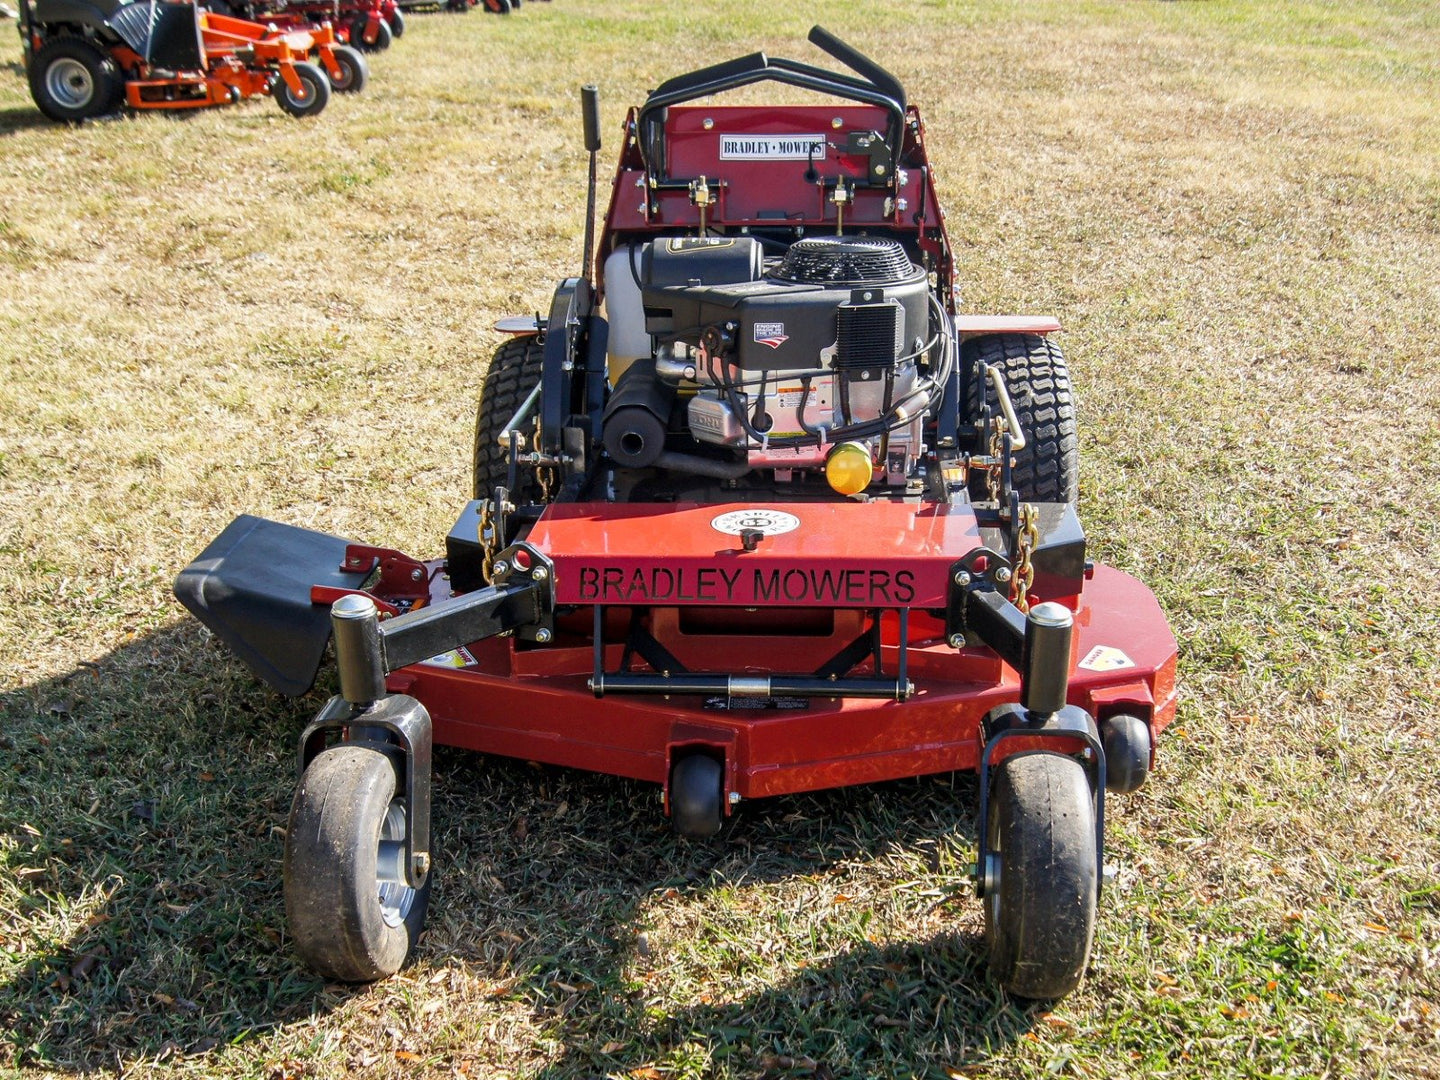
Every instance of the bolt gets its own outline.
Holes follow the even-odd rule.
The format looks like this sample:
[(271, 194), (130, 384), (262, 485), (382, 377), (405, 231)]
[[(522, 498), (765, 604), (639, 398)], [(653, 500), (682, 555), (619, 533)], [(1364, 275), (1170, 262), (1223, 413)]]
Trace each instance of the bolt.
[(424, 579), (424, 572), (423, 568), (417, 567), (411, 571), (411, 579), (418, 582)]
[(494, 576), (499, 577), (506, 575), (510, 571), (510, 566), (508, 562), (504, 560), (498, 560), (493, 564), (492, 571)]
[(735, 791), (729, 792), (727, 797), (728, 801), (731, 806), (738, 805), (741, 801), (741, 796), (739, 792)]
[(542, 566), (537, 566), (531, 573), (532, 580), (539, 582), (545, 581), (548, 577), (548, 570)]
[(838, 116), (833, 118), (831, 122), (832, 128), (838, 129), (843, 126), (843, 118)]
[(883, 164), (877, 164), (874, 169), (875, 174), (878, 176), (883, 176), (887, 170)]
[(967, 571), (961, 570), (954, 575), (954, 584), (961, 586), (968, 585), (971, 581), (971, 576)]
[(1009, 567), (999, 567), (995, 574), (996, 580), (1002, 584), (1007, 583), (1012, 579), (1012, 573)]
[(948, 642), (952, 648), (959, 649), (963, 646), (964, 642), (963, 634), (954, 634), (949, 637)]
[(714, 119), (706, 117), (703, 121), (703, 128), (708, 131), (714, 128)]
[(428, 873), (430, 866), (430, 856), (425, 852), (416, 852), (413, 857), (413, 863), (415, 876), (419, 877), (423, 877)]
[(542, 627), (535, 632), (535, 639), (538, 643), (543, 644), (548, 643), (552, 637), (552, 632), (547, 628)]

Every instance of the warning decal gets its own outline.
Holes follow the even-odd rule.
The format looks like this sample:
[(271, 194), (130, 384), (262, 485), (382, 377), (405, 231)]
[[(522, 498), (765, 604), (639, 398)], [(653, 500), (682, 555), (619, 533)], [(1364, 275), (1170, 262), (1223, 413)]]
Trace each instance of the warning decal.
[(455, 650), (433, 657), (421, 662), (427, 665), (460, 669), (477, 664), (476, 660), (466, 648), (462, 647)]
[(1123, 651), (1113, 647), (1100, 645), (1092, 648), (1078, 664), (1079, 669), (1101, 672), (1118, 670), (1137, 666)]

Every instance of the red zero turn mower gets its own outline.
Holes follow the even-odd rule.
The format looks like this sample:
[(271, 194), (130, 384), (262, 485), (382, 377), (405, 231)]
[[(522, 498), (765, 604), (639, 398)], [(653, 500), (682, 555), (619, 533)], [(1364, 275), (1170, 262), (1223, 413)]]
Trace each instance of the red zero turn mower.
[[(124, 104), (136, 109), (182, 109), (237, 103), (241, 98), (272, 93), (283, 110), (297, 117), (318, 114), (328, 103), (331, 91), (357, 91), (365, 84), (365, 59), (349, 46), (337, 45), (329, 27), (284, 33), (271, 27), (202, 10), (189, 3), (154, 2), (124, 3), (108, 0), (21, 0), (20, 34), (32, 96), (43, 114), (58, 121), (78, 121), (109, 114)], [(314, 54), (319, 65), (306, 59)]]
[(208, 6), (213, 10), (271, 23), (286, 29), (302, 29), (328, 23), (337, 28), (341, 36), (349, 45), (366, 52), (377, 52), (388, 48), (394, 39), (403, 35), (405, 28), (404, 16), (396, 0), (208, 0)]
[[(984, 898), (991, 970), (1018, 997), (1053, 999), (1075, 988), (1087, 963), (1102, 880), (1104, 793), (1138, 788), (1151, 766), (1155, 734), (1174, 717), (1176, 643), (1152, 594), (1132, 577), (1089, 561), (1076, 509), (1076, 436), (1070, 386), (1050, 317), (958, 315), (954, 268), (918, 115), (895, 77), (818, 27), (809, 38), (853, 74), (755, 54), (666, 81), (630, 114), (592, 274), (598, 110), (593, 87), (582, 91), (591, 180), (584, 273), (558, 286), (546, 318), (508, 318), (479, 403), (473, 496), (447, 538), (444, 558), (426, 560), (249, 516), (237, 518), (177, 580), (176, 595), (270, 685), (289, 695), (307, 691), (333, 635), (341, 688), (303, 733), (284, 875), (291, 932), (304, 961), (331, 978), (362, 981), (396, 971), (422, 926), (432, 877), (429, 773), (432, 741), (662, 783), (675, 829), (686, 836), (710, 836), (748, 799), (955, 770), (980, 771), (976, 890)], [(765, 79), (833, 96), (833, 104), (763, 107), (688, 103)]]

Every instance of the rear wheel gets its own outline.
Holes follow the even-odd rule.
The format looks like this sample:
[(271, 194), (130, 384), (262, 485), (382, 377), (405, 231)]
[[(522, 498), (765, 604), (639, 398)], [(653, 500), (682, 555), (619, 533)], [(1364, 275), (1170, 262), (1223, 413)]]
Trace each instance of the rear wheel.
[[(968, 340), (963, 344), (961, 360), (967, 371), (976, 371), (979, 360), (1000, 370), (1027, 443), (1015, 456), (1011, 482), (1023, 502), (1076, 502), (1078, 490), (1078, 447), (1074, 406), (1067, 365), (1059, 347), (1043, 335), (997, 334)], [(1000, 407), (993, 388), (987, 383), (983, 389), (993, 417)], [(984, 475), (976, 474), (971, 496), (986, 498)], [(981, 387), (974, 385), (969, 408), (973, 417), (978, 410)]]
[(359, 745), (340, 745), (320, 753), (307, 767), (294, 797), (286, 838), (284, 862), (284, 889), (288, 926), (297, 951), (306, 965), (325, 977), (348, 982), (371, 981), (397, 972), (418, 938), (426, 916), (433, 872), (418, 890), (406, 883), (403, 870), (406, 832), (405, 803), (396, 796), (395, 770), (389, 758), (378, 750)]
[(272, 91), (280, 108), (293, 117), (304, 117), (319, 114), (328, 104), (331, 92), (330, 82), (322, 70), (310, 62), (296, 62), (293, 66), (302, 90), (298, 95), (282, 78), (278, 78)]
[(340, 70), (340, 76), (331, 78), (332, 89), (338, 93), (360, 93), (368, 83), (368, 65), (363, 55), (350, 45), (334, 45), (333, 52), (336, 63)]
[(124, 92), (124, 78), (113, 59), (93, 44), (79, 37), (61, 36), (48, 41), (32, 58), (29, 67), (29, 80), (32, 97), (43, 114), (53, 120), (75, 122), (108, 114), (118, 108)]
[(1038, 752), (1007, 758), (996, 771), (988, 825), (988, 842), (991, 853), (998, 858), (998, 882), (989, 883), (984, 901), (990, 972), (1007, 992), (1022, 999), (1053, 1000), (1071, 992), (1082, 978), (1092, 944), (1097, 900), (1097, 860), (1094, 806), (1085, 772), (1077, 760), (1056, 753)]
[[(500, 445), (499, 437), (528, 395), (540, 383), (544, 361), (544, 347), (537, 334), (512, 337), (495, 352), (486, 375), (477, 412), (473, 464), (474, 499), (488, 499), (497, 486), (508, 486), (508, 449)], [(517, 504), (538, 500), (541, 493), (532, 470), (521, 470), (512, 497)], [(533, 441), (533, 420), (521, 425), (527, 442)]]
[(397, 39), (403, 36), (406, 28), (406, 22), (403, 12), (397, 8), (391, 16), (387, 20), (391, 30), (392, 38)]

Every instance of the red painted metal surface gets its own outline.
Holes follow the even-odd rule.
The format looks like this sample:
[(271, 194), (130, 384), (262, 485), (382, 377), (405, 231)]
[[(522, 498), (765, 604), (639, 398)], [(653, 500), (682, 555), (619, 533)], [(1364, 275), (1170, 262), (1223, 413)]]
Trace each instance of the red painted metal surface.
[[(639, 504), (556, 504), (549, 507), (526, 539), (555, 561), (557, 601), (562, 604), (600, 603), (759, 605), (802, 607), (944, 607), (951, 564), (980, 544), (974, 514), (964, 507), (875, 502), (871, 503)], [(762, 527), (768, 522), (795, 523), (789, 531), (763, 536), (753, 551), (745, 551), (738, 531), (723, 532), (715, 523), (726, 521), (734, 531), (745, 527), (747, 519)]]
[[(392, 674), (389, 689), (415, 695), (433, 715), (437, 743), (665, 783), (672, 747), (699, 744), (724, 750), (733, 791), (754, 798), (977, 767), (980, 721), (997, 704), (1018, 700), (1018, 676), (986, 648), (955, 650), (946, 645), (940, 621), (912, 612), (909, 672), (917, 691), (907, 703), (853, 699), (812, 699), (804, 709), (716, 709), (697, 696), (594, 698), (586, 684), (592, 662), (588, 609), (558, 627), (555, 644), (541, 648), (497, 638)], [(1176, 645), (1158, 605), (1145, 585), (1112, 568), (1097, 566), (1076, 616), (1075, 663), (1101, 651), (1115, 667), (1071, 670), (1070, 701), (1102, 716), (1123, 710), (1148, 717), (1157, 733), (1174, 717)], [(684, 662), (713, 670), (786, 673), (831, 653), (858, 623), (844, 622), (827, 638), (684, 633), (680, 611), (660, 609), (651, 619), (650, 630)], [(892, 612), (882, 626), (882, 665), (894, 673), (898, 648)], [(621, 644), (606, 645), (606, 667), (619, 665)], [(629, 611), (615, 611), (613, 625), (623, 626)]]
[(955, 330), (963, 337), (1000, 333), (1019, 333), (1046, 334), (1060, 331), (1061, 325), (1057, 319), (1047, 316), (962, 314), (954, 317)]
[[(836, 231), (837, 209), (829, 197), (838, 176), (849, 183), (866, 175), (865, 157), (844, 153), (848, 134), (887, 129), (888, 118), (883, 108), (838, 101), (824, 105), (766, 106), (677, 105), (668, 110), (665, 123), (669, 163), (662, 177), (648, 169), (635, 136), (638, 110), (632, 109), (625, 120), (625, 139), (601, 238), (601, 260), (620, 242), (700, 227), (700, 209), (692, 203), (688, 183), (704, 175), (715, 202), (706, 209), (706, 222), (714, 228), (786, 228), (818, 234)], [(844, 210), (845, 227), (866, 227), (911, 240), (932, 261), (941, 297), (951, 303), (954, 262), (924, 145), (924, 128), (916, 109), (908, 110), (899, 160), (903, 163), (892, 185), (854, 185), (853, 200)], [(722, 156), (722, 138), (804, 138), (822, 134), (830, 144), (811, 179), (809, 156), (771, 161)]]

